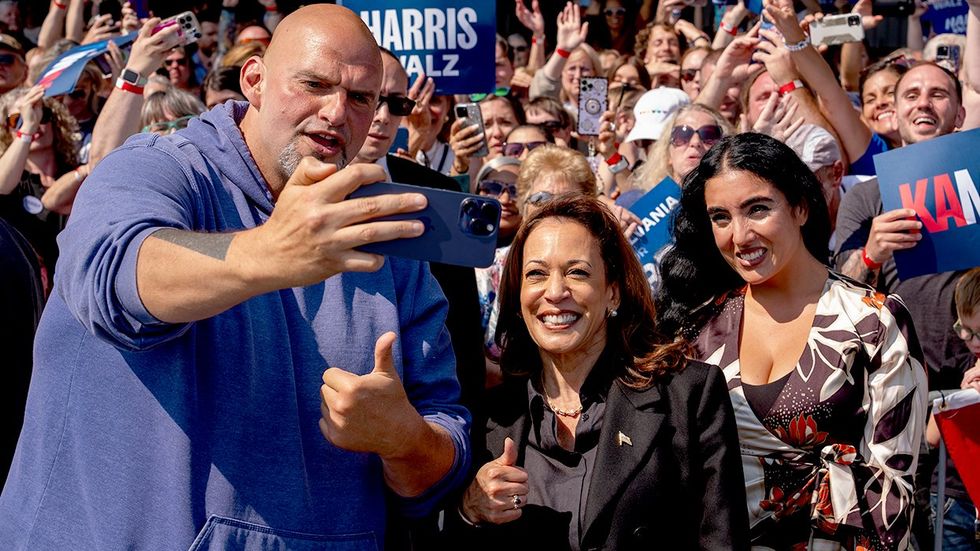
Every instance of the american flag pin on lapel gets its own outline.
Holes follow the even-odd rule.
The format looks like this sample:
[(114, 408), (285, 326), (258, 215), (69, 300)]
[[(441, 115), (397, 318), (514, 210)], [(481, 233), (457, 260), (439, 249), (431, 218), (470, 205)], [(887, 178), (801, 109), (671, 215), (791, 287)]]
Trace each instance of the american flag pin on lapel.
[(630, 438), (622, 432), (620, 430), (617, 435), (617, 443), (620, 447), (624, 445), (632, 446), (632, 442)]

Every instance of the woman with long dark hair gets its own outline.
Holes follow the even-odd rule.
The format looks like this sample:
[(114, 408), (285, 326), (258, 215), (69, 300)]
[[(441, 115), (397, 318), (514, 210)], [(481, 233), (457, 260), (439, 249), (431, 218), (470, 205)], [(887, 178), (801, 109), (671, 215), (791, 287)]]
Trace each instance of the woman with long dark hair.
[(913, 475), (925, 420), (926, 381), (921, 352), (906, 308), (898, 296), (886, 296), (828, 270), (821, 261), (831, 232), (827, 209), (819, 181), (789, 147), (765, 135), (749, 133), (726, 137), (709, 150), (685, 179), (681, 203), (674, 222), (674, 248), (663, 258), (657, 303), (661, 330), (692, 339), (699, 359), (719, 366), (725, 374), (738, 425), (753, 545), (775, 549), (907, 549), (910, 543)]
[(654, 306), (643, 270), (616, 220), (596, 199), (578, 194), (558, 197), (543, 203), (526, 221), (514, 239), (501, 282), (500, 313), (496, 335), (505, 382), (489, 393), (485, 446), (474, 449), (474, 479), (445, 524), (454, 549), (650, 549), (747, 549), (746, 523), (734, 425), (721, 374), (713, 368), (686, 358), (688, 343), (663, 336), (653, 324)]

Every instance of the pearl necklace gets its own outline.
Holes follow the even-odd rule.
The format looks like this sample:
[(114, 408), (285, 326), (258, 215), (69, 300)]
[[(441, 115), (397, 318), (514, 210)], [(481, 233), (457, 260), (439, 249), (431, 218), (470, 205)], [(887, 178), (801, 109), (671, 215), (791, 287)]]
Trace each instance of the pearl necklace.
[(582, 408), (581, 404), (575, 409), (570, 411), (566, 411), (558, 408), (554, 406), (549, 402), (547, 402), (547, 406), (557, 415), (564, 417), (574, 418), (579, 416), (582, 412)]

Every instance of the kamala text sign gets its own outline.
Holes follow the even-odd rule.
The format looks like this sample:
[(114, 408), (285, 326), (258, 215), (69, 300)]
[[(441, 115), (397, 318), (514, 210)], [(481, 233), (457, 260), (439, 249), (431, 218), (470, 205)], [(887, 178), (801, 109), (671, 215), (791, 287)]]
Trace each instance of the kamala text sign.
[(976, 153), (980, 148), (980, 129), (952, 134), (911, 145), (874, 156), (884, 211), (900, 208), (914, 209), (918, 220), (922, 222), (922, 239), (910, 249), (895, 252), (895, 260), (900, 278), (904, 279), (926, 274), (960, 270), (980, 266), (980, 193), (977, 186), (980, 181), (980, 157)]
[(357, 13), (371, 31), (380, 45), (392, 51), (399, 59), (409, 75), (411, 83), (421, 72), (435, 80), (438, 94), (463, 94), (492, 92), (496, 86), (494, 66), (496, 29), (495, 14), (495, 2), (465, 2), (445, 0), (344, 0), (339, 3)]

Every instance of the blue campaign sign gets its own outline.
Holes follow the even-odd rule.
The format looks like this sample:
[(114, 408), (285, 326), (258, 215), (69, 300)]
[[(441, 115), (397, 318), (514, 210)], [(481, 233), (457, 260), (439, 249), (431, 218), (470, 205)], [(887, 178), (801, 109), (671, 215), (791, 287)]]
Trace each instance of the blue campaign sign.
[(894, 253), (900, 279), (906, 279), (920, 275), (965, 269), (980, 266), (980, 193), (976, 184), (980, 181), (980, 158), (974, 153), (980, 150), (980, 129), (940, 137), (879, 154), (874, 157), (884, 211), (900, 208), (913, 208), (923, 225), (922, 238), (914, 248)]
[(672, 242), (672, 236), (670, 230), (670, 215), (680, 202), (681, 188), (673, 179), (666, 177), (653, 188), (628, 208), (641, 219), (641, 223), (631, 238), (631, 242), (643, 266), (651, 285), (655, 285), (659, 278), (657, 268), (660, 256), (666, 251), (666, 246)]
[(496, 35), (495, 2), (484, 1), (470, 2), (447, 0), (343, 0), (338, 3), (356, 12), (370, 29), (380, 45), (394, 52), (409, 75), (410, 83), (421, 73), (433, 78), (436, 84), (436, 93), (442, 95), (492, 92), (495, 87), (495, 39)]
[(45, 97), (51, 97), (69, 93), (73, 90), (84, 67), (89, 61), (107, 53), (109, 40), (115, 42), (117, 46), (122, 47), (127, 46), (135, 40), (137, 33), (133, 32), (119, 37), (72, 48), (53, 60), (43, 72), (37, 83), (42, 85), (45, 89)]

